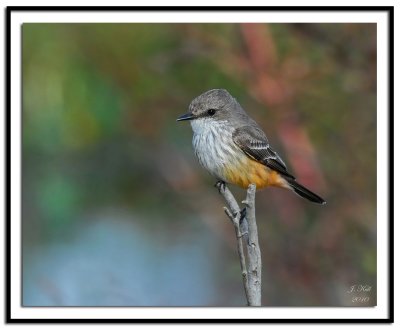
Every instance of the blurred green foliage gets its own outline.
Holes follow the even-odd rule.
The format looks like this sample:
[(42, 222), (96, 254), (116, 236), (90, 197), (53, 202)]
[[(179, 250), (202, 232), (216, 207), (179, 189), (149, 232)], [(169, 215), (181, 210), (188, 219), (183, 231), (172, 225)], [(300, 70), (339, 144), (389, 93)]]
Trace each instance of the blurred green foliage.
[[(212, 186), (214, 182), (197, 164), (191, 148), (191, 129), (175, 122), (177, 116), (186, 112), (191, 99), (210, 88), (226, 88), (265, 129), (273, 145), (285, 159), (291, 152), (279, 142), (279, 125), (290, 117), (281, 110), (286, 104), (266, 106), (255, 93), (256, 72), (248, 69), (251, 59), (239, 24), (23, 24), (23, 239), (24, 263), (34, 262), (33, 253), (43, 252), (43, 257), (57, 257), (59, 263), (66, 251), (56, 255), (47, 252), (55, 242), (65, 241), (77, 253), (73, 240), (84, 227), (96, 224), (96, 214), (107, 212), (108, 221), (118, 223), (121, 219), (120, 211), (130, 213), (132, 217), (121, 217), (146, 232), (147, 243), (151, 245), (152, 236), (164, 237), (171, 251), (171, 261), (190, 245), (197, 233), (197, 246), (210, 244), (219, 249), (207, 257), (209, 269), (178, 263), (179, 271), (207, 271), (215, 281), (206, 283), (216, 291), (204, 297), (197, 288), (200, 300), (183, 295), (173, 301), (170, 292), (180, 283), (167, 279), (163, 298), (112, 301), (113, 305), (173, 304), (244, 305), (244, 300), (233, 232), (222, 211), (222, 201)], [(354, 305), (346, 292), (352, 284), (370, 284), (373, 288), (368, 305), (376, 304), (376, 26), (372, 24), (271, 24), (257, 26), (270, 34), (276, 59), (270, 71), (291, 85), (289, 105), (298, 117), (298, 122), (310, 138), (316, 158), (312, 160), (321, 173), (321, 186), (312, 186), (328, 200), (327, 206), (316, 208), (286, 191), (271, 189), (257, 194), (257, 210), (263, 262), (265, 306), (333, 306)], [(50, 302), (36, 299), (29, 287), (38, 287), (36, 276), (46, 276), (25, 270), (24, 277), (29, 284), (24, 292), (30, 304), (63, 304), (61, 297)], [(53, 286), (65, 292), (63, 279), (53, 278)], [(121, 256), (134, 263), (129, 250), (121, 250)], [(95, 305), (107, 305), (107, 299), (98, 298)], [(152, 253), (152, 261), (159, 262), (160, 254)], [(107, 275), (98, 271), (93, 264), (93, 275)], [(288, 165), (296, 171), (296, 162)], [(80, 305), (79, 298), (71, 304)], [(204, 227), (199, 231), (199, 220)], [(109, 234), (119, 234), (117, 229)]]

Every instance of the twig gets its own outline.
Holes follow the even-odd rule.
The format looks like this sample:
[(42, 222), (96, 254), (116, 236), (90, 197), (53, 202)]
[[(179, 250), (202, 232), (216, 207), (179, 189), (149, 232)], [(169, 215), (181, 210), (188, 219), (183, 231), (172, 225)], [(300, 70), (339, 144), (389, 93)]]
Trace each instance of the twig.
[(252, 184), (248, 187), (246, 200), (242, 202), (246, 205), (246, 217), (248, 224), (248, 234), (249, 240), (247, 248), (248, 256), (248, 283), (250, 288), (249, 301), (249, 305), (261, 306), (261, 254), (259, 246), (258, 237), (258, 232), (256, 223), (255, 208), (255, 200), (256, 186)]
[[(220, 193), (224, 198), (228, 207), (224, 207), (224, 210), (234, 226), (237, 240), (237, 245), (242, 273), (243, 283), (248, 306), (261, 306), (261, 255), (259, 246), (255, 212), (255, 196), (256, 188), (253, 184), (248, 187), (246, 200), (242, 202), (245, 204), (245, 209), (241, 212), (238, 203), (230, 191), (223, 182), (218, 182), (216, 185)], [(248, 265), (246, 267), (246, 258), (243, 245), (243, 237), (248, 234), (247, 245), (247, 261)], [(240, 225), (244, 222), (247, 222), (248, 226), (248, 233), (244, 229), (245, 225)]]

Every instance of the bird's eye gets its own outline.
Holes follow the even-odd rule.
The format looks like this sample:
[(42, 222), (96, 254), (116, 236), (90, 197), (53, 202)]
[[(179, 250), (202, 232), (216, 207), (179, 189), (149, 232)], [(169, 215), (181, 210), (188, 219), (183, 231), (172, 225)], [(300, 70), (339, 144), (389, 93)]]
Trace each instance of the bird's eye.
[(216, 110), (214, 109), (210, 109), (206, 112), (211, 116), (213, 116), (216, 112)]

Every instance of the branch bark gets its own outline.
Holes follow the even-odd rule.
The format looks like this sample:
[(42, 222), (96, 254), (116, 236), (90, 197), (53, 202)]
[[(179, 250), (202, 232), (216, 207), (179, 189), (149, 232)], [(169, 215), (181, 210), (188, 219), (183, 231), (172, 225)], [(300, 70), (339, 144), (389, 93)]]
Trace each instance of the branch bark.
[[(237, 246), (241, 268), (244, 288), (248, 306), (261, 306), (261, 254), (259, 246), (255, 212), (255, 198), (256, 186), (253, 184), (249, 185), (246, 198), (242, 203), (245, 204), (245, 208), (241, 211), (237, 201), (224, 182), (218, 182), (216, 185), (220, 193), (224, 198), (227, 205), (224, 210), (234, 226), (237, 240)], [(248, 252), (245, 254), (244, 249)]]

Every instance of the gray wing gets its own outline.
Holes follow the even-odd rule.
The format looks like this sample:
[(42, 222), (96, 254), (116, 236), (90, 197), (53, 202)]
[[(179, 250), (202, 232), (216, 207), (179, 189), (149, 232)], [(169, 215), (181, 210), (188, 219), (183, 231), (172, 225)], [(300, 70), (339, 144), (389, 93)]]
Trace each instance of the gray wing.
[(276, 152), (272, 150), (270, 146), (267, 138), (262, 130), (257, 127), (251, 126), (246, 126), (235, 129), (232, 135), (234, 143), (239, 146), (239, 147), (246, 155), (255, 160), (278, 172), (288, 178), (295, 179), (295, 177), (288, 173), (285, 163), (283, 161)]

